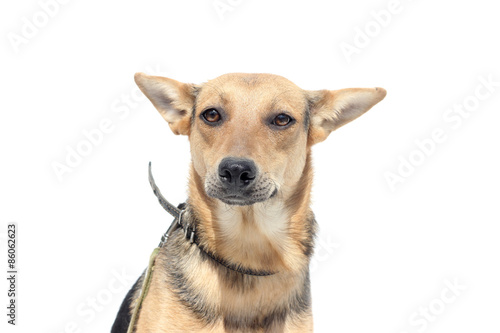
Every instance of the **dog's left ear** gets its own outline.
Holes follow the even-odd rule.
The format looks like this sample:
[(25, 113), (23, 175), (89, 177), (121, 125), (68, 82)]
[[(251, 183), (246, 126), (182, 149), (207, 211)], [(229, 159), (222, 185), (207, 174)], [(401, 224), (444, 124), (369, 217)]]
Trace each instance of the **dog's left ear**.
[(311, 145), (325, 140), (331, 132), (355, 119), (363, 114), (383, 99), (386, 95), (386, 90), (382, 88), (347, 88), (349, 89), (332, 90), (308, 91), (307, 93), (310, 105), (310, 113), (309, 144)]
[(197, 89), (196, 85), (183, 83), (169, 78), (157, 76), (150, 76), (143, 73), (136, 73), (134, 77), (136, 83), (139, 87), (160, 113), (164, 119), (168, 122), (171, 129), (175, 134), (189, 135), (191, 122), (191, 114), (195, 102)]

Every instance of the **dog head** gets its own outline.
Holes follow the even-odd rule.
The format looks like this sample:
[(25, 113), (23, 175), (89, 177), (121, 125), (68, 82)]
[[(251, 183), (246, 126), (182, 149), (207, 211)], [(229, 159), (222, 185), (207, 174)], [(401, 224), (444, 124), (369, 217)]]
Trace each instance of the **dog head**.
[(306, 91), (302, 89), (283, 77), (269, 74), (226, 74), (200, 85), (182, 83), (171, 79), (137, 73), (134, 78), (139, 87), (158, 110), (175, 134), (189, 135), (194, 170), (203, 181), (206, 194), (230, 205), (248, 205), (269, 200), (281, 192), (289, 190), (297, 184), (303, 172), (309, 148), (314, 144), (325, 140), (331, 132), (360, 116), (385, 97), (386, 91), (381, 88), (358, 88), (335, 90)]

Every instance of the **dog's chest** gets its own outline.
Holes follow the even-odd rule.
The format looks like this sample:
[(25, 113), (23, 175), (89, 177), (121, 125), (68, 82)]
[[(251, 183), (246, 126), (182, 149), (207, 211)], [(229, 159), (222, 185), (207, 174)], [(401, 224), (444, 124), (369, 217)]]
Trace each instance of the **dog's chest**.
[[(305, 304), (309, 294), (308, 287), (301, 277), (280, 275), (265, 277), (246, 276), (233, 272), (228, 272), (208, 261), (198, 260), (196, 255), (199, 250), (195, 247), (186, 247), (186, 242), (178, 244), (188, 251), (180, 258), (174, 253), (161, 253), (157, 260), (157, 268), (153, 277), (149, 292), (142, 309), (137, 332), (274, 332), (278, 326), (288, 325), (297, 312), (306, 313), (305, 309), (297, 309), (297, 303)], [(172, 246), (176, 245), (178, 239), (173, 239)]]

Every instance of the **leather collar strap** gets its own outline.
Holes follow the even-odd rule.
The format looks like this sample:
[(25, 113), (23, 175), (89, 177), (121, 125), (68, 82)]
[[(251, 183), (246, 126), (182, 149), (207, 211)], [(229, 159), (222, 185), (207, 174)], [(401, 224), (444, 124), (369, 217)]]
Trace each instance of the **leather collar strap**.
[(182, 217), (185, 211), (185, 204), (181, 204), (178, 208), (171, 204), (165, 199), (156, 185), (151, 170), (151, 162), (149, 162), (149, 181), (155, 195), (157, 197), (160, 204), (164, 209), (174, 217), (174, 220), (168, 229), (162, 237), (159, 246), (162, 247), (166, 242), (173, 231), (180, 227), (183, 231), (186, 238), (190, 243), (196, 244), (202, 253), (223, 266), (229, 269), (242, 274), (256, 276), (268, 276), (276, 273), (262, 270), (255, 270), (241, 267), (241, 266), (230, 263), (210, 251), (207, 251), (199, 242), (199, 240), (196, 234), (196, 226), (184, 225)]

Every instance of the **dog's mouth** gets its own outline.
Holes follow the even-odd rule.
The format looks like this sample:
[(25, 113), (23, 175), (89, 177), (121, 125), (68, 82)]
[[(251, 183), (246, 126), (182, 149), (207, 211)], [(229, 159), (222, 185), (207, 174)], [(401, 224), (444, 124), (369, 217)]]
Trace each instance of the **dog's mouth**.
[(245, 196), (237, 195), (231, 195), (218, 197), (214, 197), (229, 205), (237, 205), (242, 206), (251, 205), (256, 203), (265, 201), (272, 198), (273, 197), (277, 194), (277, 189), (275, 188), (271, 195), (267, 196), (258, 194), (258, 195)]
[(205, 190), (208, 196), (219, 200), (226, 204), (231, 205), (245, 206), (266, 201), (276, 196), (278, 192), (278, 188), (272, 180), (268, 179), (261, 179), (249, 188), (239, 189), (229, 188), (213, 177), (207, 177), (205, 184)]

